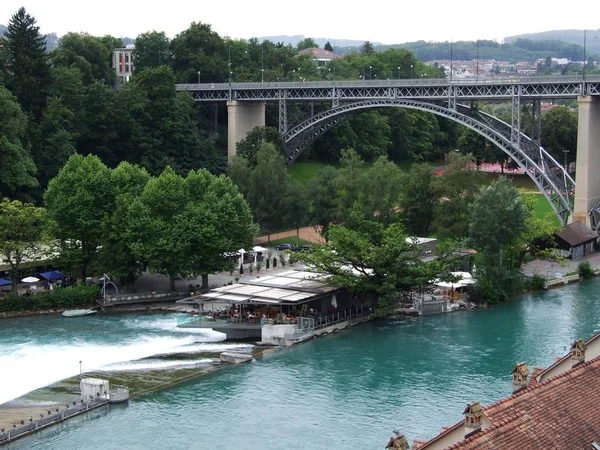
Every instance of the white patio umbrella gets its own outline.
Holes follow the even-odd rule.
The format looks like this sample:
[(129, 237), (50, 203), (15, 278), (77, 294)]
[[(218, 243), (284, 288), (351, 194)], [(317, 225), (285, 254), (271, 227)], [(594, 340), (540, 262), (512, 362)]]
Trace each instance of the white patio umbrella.
[(244, 254), (247, 253), (243, 248), (241, 249), (239, 249), (237, 253), (240, 254), (239, 263), (238, 267), (243, 264), (243, 262)]
[(27, 277), (21, 280), (24, 283), (35, 283), (41, 280), (38, 279), (38, 278), (30, 276), (31, 277)]

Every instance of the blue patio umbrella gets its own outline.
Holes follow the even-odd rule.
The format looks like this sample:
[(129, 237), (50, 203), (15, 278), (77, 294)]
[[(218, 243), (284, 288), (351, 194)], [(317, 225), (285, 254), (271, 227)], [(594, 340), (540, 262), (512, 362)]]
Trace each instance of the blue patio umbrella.
[(55, 270), (53, 271), (45, 272), (40, 274), (41, 276), (47, 280), (51, 281), (52, 280), (61, 279), (65, 277), (66, 276), (59, 271)]
[(0, 286), (4, 286), (12, 284), (12, 282), (6, 279), (0, 278)]

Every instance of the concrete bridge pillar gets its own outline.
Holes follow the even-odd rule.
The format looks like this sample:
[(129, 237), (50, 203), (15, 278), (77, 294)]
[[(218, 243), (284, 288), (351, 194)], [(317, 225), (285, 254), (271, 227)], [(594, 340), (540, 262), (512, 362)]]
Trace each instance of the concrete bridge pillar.
[(255, 102), (227, 101), (228, 115), (228, 159), (231, 159), (236, 153), (236, 144), (247, 136), (250, 131), (257, 126), (265, 126), (265, 102)]
[(600, 200), (600, 97), (592, 96), (579, 96), (578, 101), (578, 136), (576, 170), (576, 187), (574, 207), (573, 222), (580, 222), (591, 228), (591, 222), (588, 213)]

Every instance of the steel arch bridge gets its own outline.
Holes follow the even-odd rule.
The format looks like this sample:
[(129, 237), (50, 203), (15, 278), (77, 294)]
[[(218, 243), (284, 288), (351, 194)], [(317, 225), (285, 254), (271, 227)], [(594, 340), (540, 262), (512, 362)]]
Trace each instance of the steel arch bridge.
[[(371, 108), (400, 107), (425, 111), (453, 120), (475, 131), (497, 146), (519, 165), (547, 198), (563, 226), (573, 212), (575, 182), (563, 167), (541, 147), (541, 101), (552, 99), (574, 99), (580, 96), (600, 96), (600, 76), (586, 77), (535, 77), (464, 80), (431, 79), (305, 82), (193, 84), (177, 85), (175, 89), (190, 92), (196, 102), (277, 102), (279, 107), (279, 130), (288, 146), (288, 164), (292, 164), (309, 144), (335, 125)], [(320, 103), (329, 102), (331, 109), (316, 114), (290, 129), (288, 124), (287, 105), (291, 102)], [(504, 122), (475, 108), (464, 105), (478, 100), (511, 102), (512, 107), (511, 124)], [(532, 128), (529, 136), (522, 132), (521, 125), (522, 106), (529, 102), (532, 106)], [(600, 203), (589, 212), (594, 228), (600, 225)]]
[(568, 217), (572, 213), (575, 182), (563, 167), (545, 150), (525, 134), (520, 133), (519, 146), (512, 139), (514, 134), (510, 125), (490, 115), (473, 108), (458, 105), (456, 110), (433, 103), (407, 99), (386, 99), (384, 100), (367, 100), (340, 105), (316, 115), (286, 132), (283, 136), (289, 150), (288, 163), (293, 162), (310, 143), (334, 126), (365, 110), (376, 108), (399, 107), (429, 112), (455, 121), (478, 133), (497, 146), (519, 165), (531, 178), (539, 189), (546, 197), (563, 224), (566, 224)]

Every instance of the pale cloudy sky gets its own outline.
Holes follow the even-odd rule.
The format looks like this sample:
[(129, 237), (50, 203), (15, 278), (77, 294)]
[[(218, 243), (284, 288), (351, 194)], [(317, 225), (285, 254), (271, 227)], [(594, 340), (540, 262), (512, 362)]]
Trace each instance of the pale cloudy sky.
[(79, 0), (0, 0), (0, 23), (6, 25), (12, 14), (22, 6), (35, 17), (43, 33), (53, 32), (62, 35), (70, 31), (87, 32), (93, 35), (111, 34), (117, 37), (134, 37), (140, 33), (153, 30), (164, 31), (171, 38), (188, 27), (193, 20), (208, 23), (222, 36), (245, 38), (273, 35), (301, 35), (317, 38), (367, 40), (389, 44), (420, 40), (432, 41), (490, 39), (499, 40), (515, 34), (561, 29), (597, 29), (600, 6), (599, 0), (578, 0), (566, 7), (564, 2), (541, 0), (391, 0), (372, 2), (365, 0), (298, 0), (294, 1), (276, 0), (131, 0), (122, 2)]

